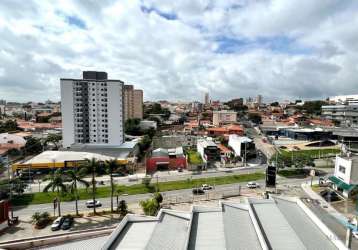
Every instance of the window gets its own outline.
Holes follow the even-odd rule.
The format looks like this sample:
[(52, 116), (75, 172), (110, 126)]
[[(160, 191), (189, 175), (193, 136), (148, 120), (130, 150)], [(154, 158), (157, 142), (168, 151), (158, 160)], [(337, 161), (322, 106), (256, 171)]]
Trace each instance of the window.
[(340, 165), (339, 168), (339, 172), (344, 173), (345, 175), (346, 168), (345, 167)]

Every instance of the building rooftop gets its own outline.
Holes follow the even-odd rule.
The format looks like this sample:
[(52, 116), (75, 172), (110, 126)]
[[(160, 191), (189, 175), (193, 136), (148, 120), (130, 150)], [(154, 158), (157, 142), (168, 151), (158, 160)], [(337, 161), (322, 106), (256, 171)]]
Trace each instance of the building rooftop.
[[(334, 249), (347, 249), (344, 245), (306, 206), (303, 202), (297, 198), (272, 197), (266, 200), (249, 198), (247, 203), (236, 203), (221, 202), (219, 207), (213, 207), (193, 206), (191, 212), (186, 213), (162, 209), (156, 217), (128, 215), (111, 235), (102, 249), (154, 249), (158, 250), (165, 249), (211, 249), (215, 250), (228, 249), (282, 249), (286, 250), (295, 249), (323, 249), (327, 250)], [(140, 234), (140, 240), (137, 239)]]

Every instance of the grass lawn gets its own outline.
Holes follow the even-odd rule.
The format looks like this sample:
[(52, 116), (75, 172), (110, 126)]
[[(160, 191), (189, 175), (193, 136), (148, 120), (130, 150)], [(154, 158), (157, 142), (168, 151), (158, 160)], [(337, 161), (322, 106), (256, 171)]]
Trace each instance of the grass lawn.
[[(159, 191), (166, 191), (182, 189), (187, 189), (199, 186), (205, 183), (211, 185), (218, 185), (252, 181), (253, 181), (265, 178), (265, 174), (260, 172), (249, 174), (235, 175), (220, 177), (215, 177), (195, 179), (192, 180), (190, 179), (178, 181), (164, 182), (159, 182), (158, 185)], [(21, 196), (15, 196), (13, 199), (13, 205), (17, 206), (34, 204), (51, 203), (56, 196), (56, 193), (48, 192), (49, 193), (39, 192), (40, 193), (24, 194)], [(156, 190), (156, 182), (148, 186), (141, 184), (137, 184), (129, 186), (117, 186), (115, 190), (118, 190), (120, 194), (128, 194), (130, 195), (148, 193), (154, 193)], [(99, 198), (110, 197), (110, 187), (97, 187), (96, 193), (96, 197)], [(87, 189), (79, 189), (79, 194), (80, 200), (86, 200), (92, 198), (91, 188)], [(61, 197), (61, 201), (71, 201), (75, 199), (71, 194), (67, 193)], [(152, 179), (153, 183), (156, 180)]]
[(278, 171), (278, 175), (288, 178), (291, 177), (295, 177), (299, 176), (302, 177), (306, 177), (308, 172), (303, 169), (297, 168), (293, 168), (295, 169), (288, 169), (280, 170)]
[(188, 159), (189, 163), (194, 164), (201, 164), (203, 163), (202, 159), (200, 155), (197, 151), (192, 151), (192, 150), (187, 152), (188, 156)]
[(292, 157), (293, 154), (293, 158), (299, 156), (303, 155), (308, 156), (315, 158), (323, 157), (327, 155), (332, 155), (340, 153), (340, 149), (334, 148), (331, 148), (327, 149), (317, 149), (305, 150), (293, 151), (293, 152), (285, 150), (280, 150), (280, 152), (283, 156), (288, 157)]

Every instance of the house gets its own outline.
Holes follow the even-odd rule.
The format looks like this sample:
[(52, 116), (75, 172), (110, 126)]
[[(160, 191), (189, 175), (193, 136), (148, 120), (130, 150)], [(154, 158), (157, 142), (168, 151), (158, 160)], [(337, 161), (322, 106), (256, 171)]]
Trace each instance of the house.
[(187, 162), (183, 152), (183, 148), (181, 147), (176, 147), (178, 148), (173, 148), (169, 149), (159, 148), (152, 151), (150, 156), (147, 158), (146, 163), (146, 169), (147, 173), (152, 173), (158, 170), (165, 170), (186, 169), (187, 167)]
[(333, 188), (337, 191), (343, 194), (344, 197), (349, 197), (358, 190), (358, 156), (352, 156), (348, 154), (346, 157), (336, 156), (335, 165), (334, 176), (328, 177), (333, 183)]
[(209, 136), (223, 136), (231, 134), (236, 134), (242, 136), (244, 135), (244, 129), (239, 125), (232, 124), (227, 126), (221, 127), (210, 128), (206, 129), (207, 131)]

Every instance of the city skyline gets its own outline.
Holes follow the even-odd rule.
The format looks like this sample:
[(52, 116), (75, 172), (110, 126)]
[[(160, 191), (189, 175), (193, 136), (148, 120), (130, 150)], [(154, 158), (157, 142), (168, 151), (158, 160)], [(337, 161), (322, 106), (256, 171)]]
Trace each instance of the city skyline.
[(170, 4), (162, 1), (102, 1), (98, 3), (86, 1), (68, 1), (58, 4), (45, 1), (5, 2), (0, 3), (1, 36), (0, 81), (1, 98), (13, 101), (44, 101), (48, 99), (56, 101), (60, 99), (60, 78), (78, 78), (83, 70), (104, 70), (116, 79), (131, 83), (145, 92), (144, 100), (198, 100), (197, 96), (209, 91), (211, 99), (228, 100), (232, 98), (254, 96), (259, 92), (268, 100), (320, 99), (341, 94), (349, 94), (357, 89), (355, 77), (358, 72), (356, 65), (358, 58), (355, 40), (356, 33), (352, 29), (358, 21), (355, 14), (358, 9), (358, 2), (329, 1), (322, 3), (307, 1), (240, 1), (200, 2), (182, 1)]

